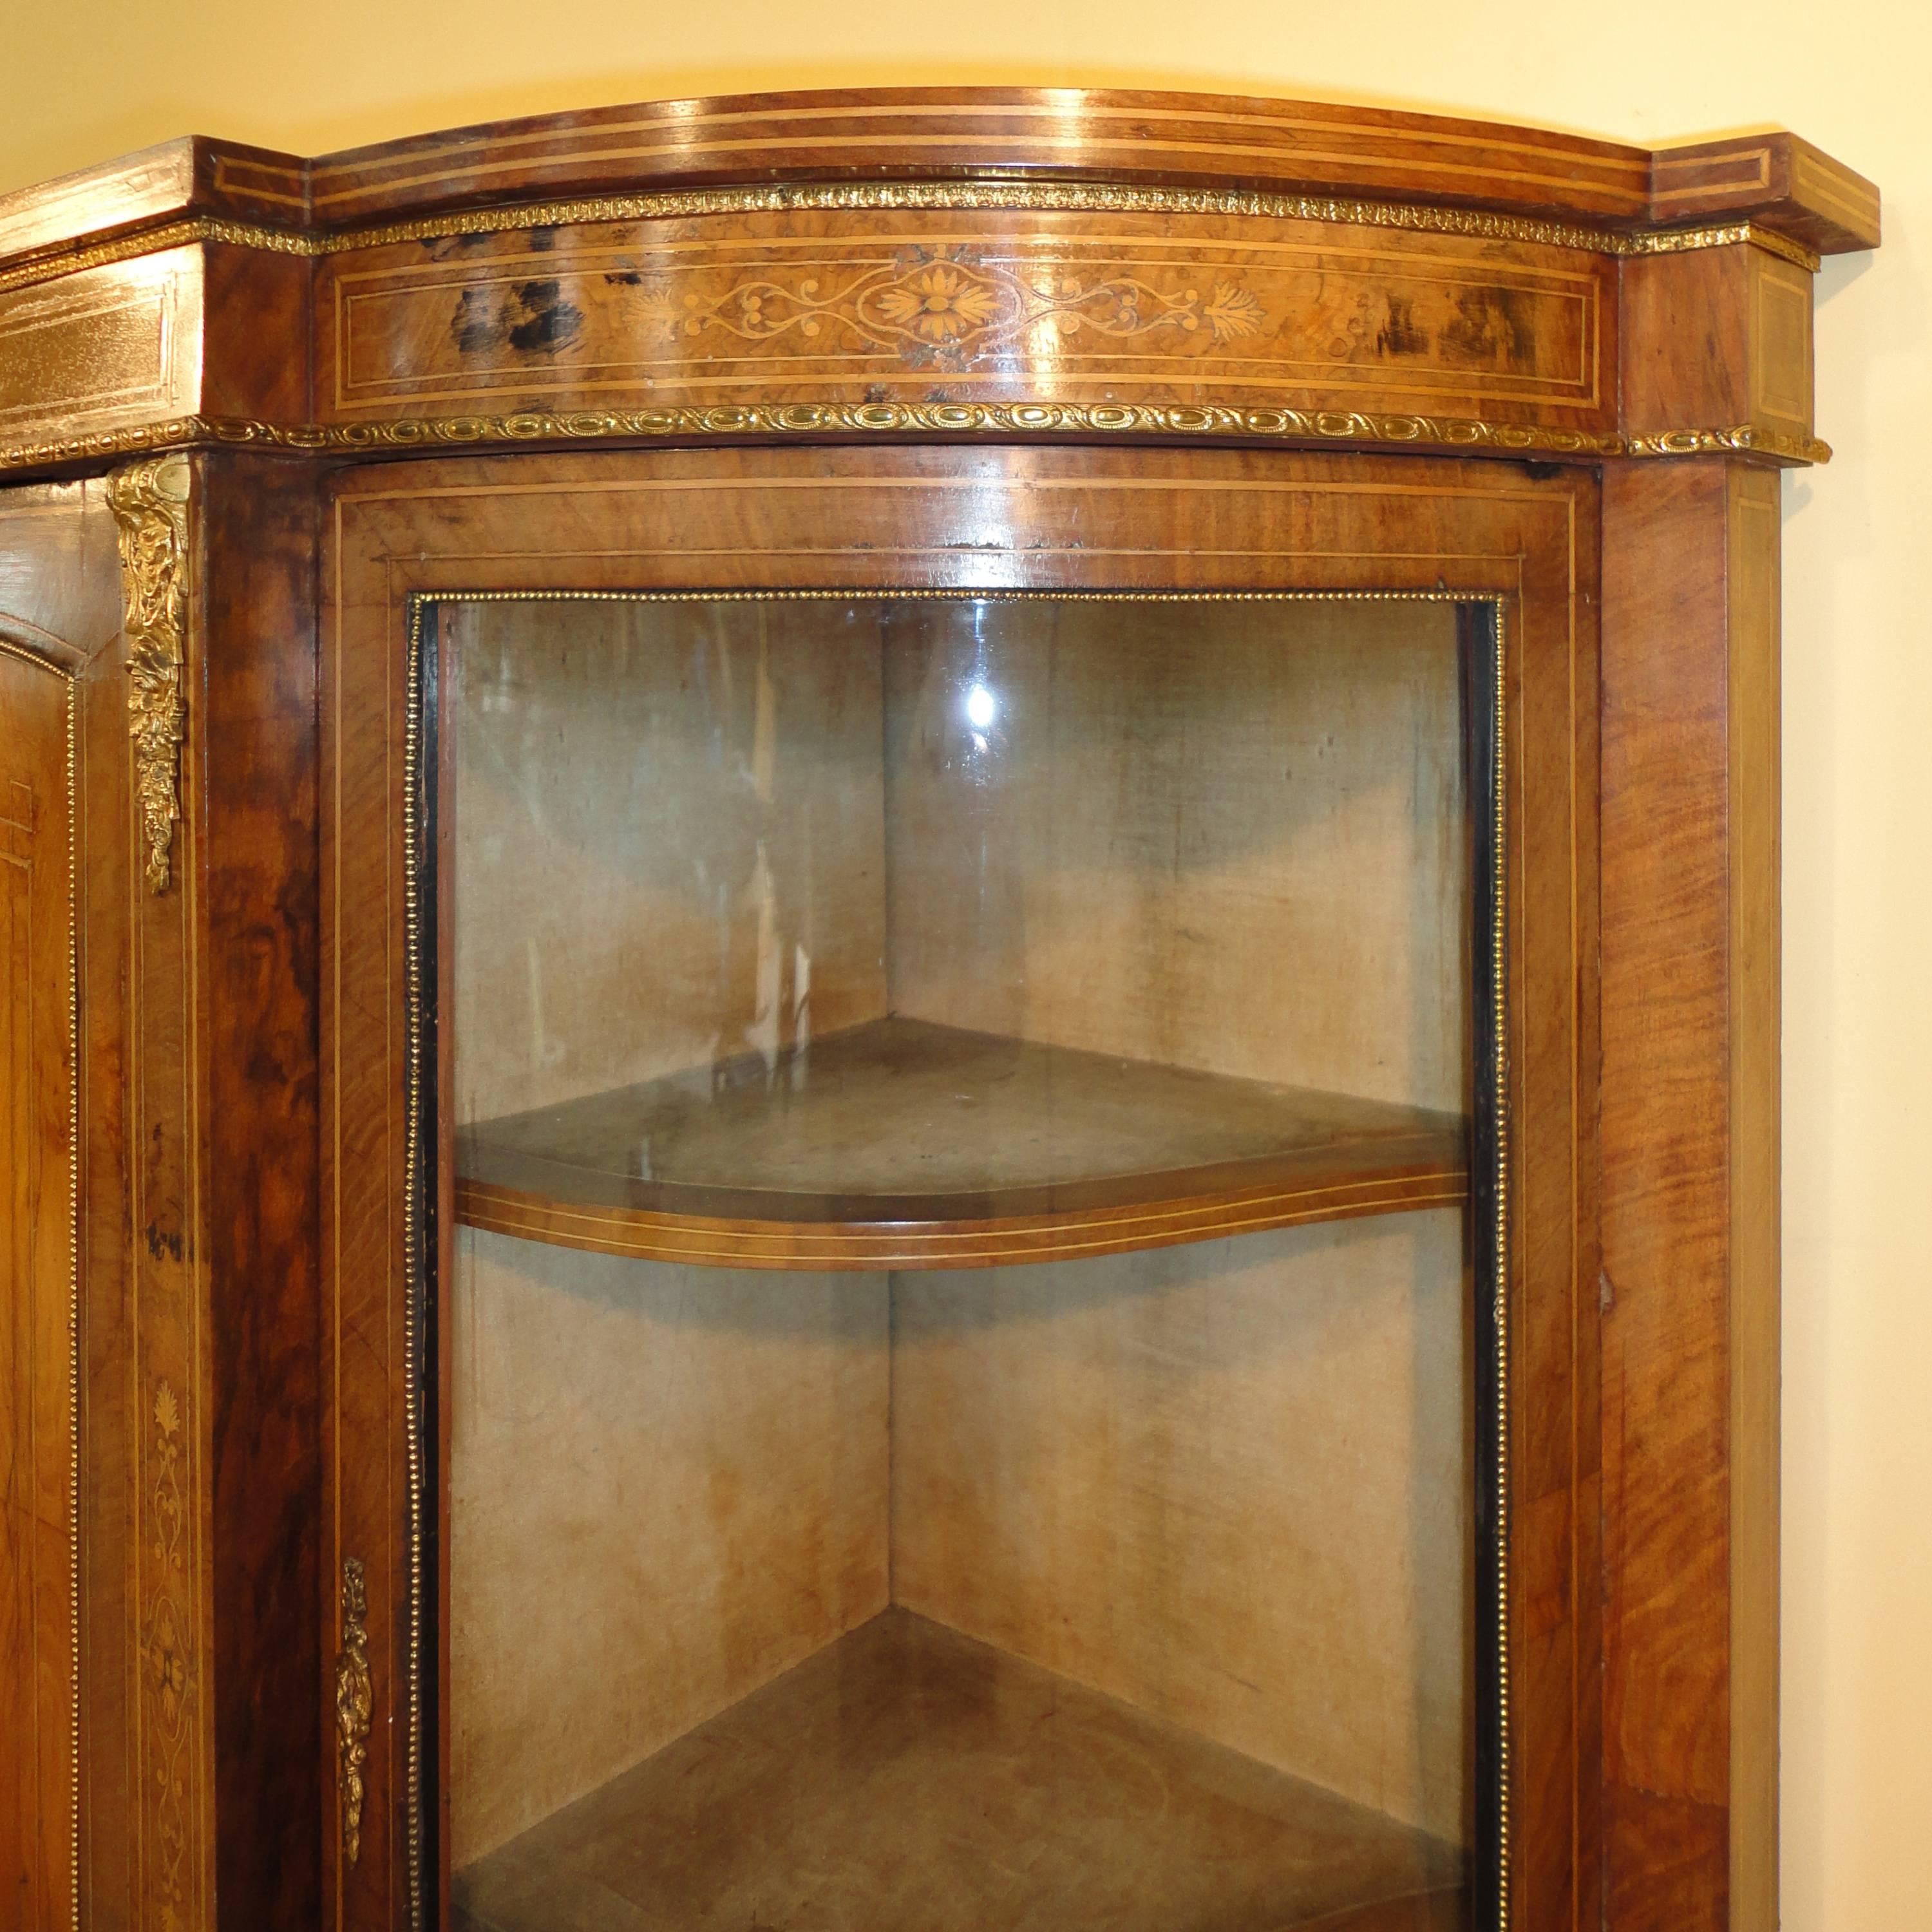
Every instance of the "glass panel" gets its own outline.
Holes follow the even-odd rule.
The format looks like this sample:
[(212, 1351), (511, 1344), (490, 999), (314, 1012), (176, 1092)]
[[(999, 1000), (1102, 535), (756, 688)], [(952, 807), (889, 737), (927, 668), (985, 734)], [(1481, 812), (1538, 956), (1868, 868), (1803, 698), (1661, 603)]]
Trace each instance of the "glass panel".
[(452, 602), (436, 613), (449, 820), (458, 1220), (449, 1302), (449, 1825), (456, 1922), (496, 1932), (695, 1926), (850, 1928), (1444, 1928), (1463, 1922), (1473, 1808), (1473, 1319), (1466, 1234), (1473, 849), (1456, 608), (1426, 600), (837, 597)]

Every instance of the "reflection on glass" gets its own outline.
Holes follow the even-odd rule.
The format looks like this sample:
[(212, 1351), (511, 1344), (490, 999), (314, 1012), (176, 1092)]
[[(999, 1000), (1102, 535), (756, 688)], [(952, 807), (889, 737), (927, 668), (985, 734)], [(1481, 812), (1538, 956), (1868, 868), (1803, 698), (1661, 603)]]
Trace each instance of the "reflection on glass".
[(1246, 1928), (1414, 1932), (1462, 1923), (1472, 1783), (1471, 1325), (1463, 1223), (1469, 1058), (1470, 850), (1455, 613), (1435, 602), (1036, 598), (458, 602), (439, 613), (451, 816), (459, 1233), (452, 1304), (448, 1815), (456, 1922), (496, 1932), (612, 1928)]

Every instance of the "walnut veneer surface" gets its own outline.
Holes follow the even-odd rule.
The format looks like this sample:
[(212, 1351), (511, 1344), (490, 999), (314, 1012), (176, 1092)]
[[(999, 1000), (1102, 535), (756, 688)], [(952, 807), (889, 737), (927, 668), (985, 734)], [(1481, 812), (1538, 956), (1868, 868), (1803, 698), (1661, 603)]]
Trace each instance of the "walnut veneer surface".
[(1208, 1932), (1231, 1927), (1323, 1928), (1325, 1932), (1449, 1932), (1463, 1924), (1460, 1852), (1440, 1841), (918, 1616), (890, 1610), (457, 1876), (455, 1927), (468, 1932), (673, 1932), (673, 1928), (770, 1927), (778, 1932), (1048, 1932), (1089, 1927), (1116, 1932)]

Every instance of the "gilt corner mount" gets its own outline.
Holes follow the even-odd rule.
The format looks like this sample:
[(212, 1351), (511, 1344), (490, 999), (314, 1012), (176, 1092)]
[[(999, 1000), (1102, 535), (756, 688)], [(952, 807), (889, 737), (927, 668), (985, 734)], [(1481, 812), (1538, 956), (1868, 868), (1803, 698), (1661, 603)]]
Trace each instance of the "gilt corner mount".
[(136, 462), (116, 472), (109, 480), (109, 496), (118, 526), (124, 599), (124, 626), (128, 640), (128, 718), (134, 765), (134, 796), (141, 823), (144, 877), (152, 892), (164, 892), (170, 884), (174, 826), (181, 818), (178, 765), (187, 728), (183, 664), (188, 597), (188, 554), (190, 467), (184, 457), (172, 453)]

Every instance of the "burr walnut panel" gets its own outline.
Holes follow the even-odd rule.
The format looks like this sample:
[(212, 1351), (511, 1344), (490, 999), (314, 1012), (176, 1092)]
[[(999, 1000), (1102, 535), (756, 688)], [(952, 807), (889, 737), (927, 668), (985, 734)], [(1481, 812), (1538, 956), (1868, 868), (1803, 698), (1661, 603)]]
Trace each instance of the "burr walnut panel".
[(400, 243), (328, 259), (317, 274), (318, 399), (326, 420), (348, 422), (466, 410), (707, 405), (748, 400), (1153, 400), (1457, 412), (1590, 428), (1613, 424), (1614, 264), (1585, 250), (1310, 221), (985, 209), (737, 214)]

